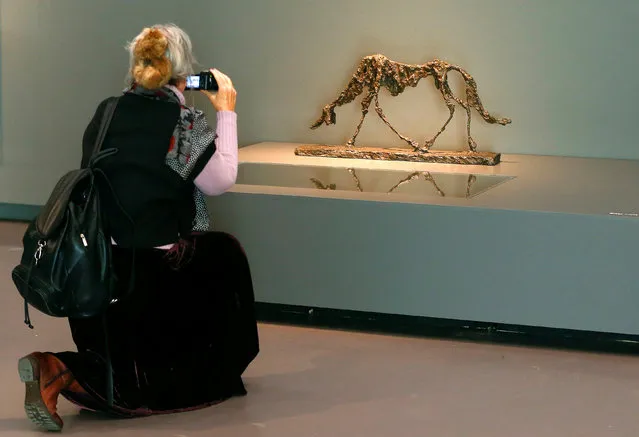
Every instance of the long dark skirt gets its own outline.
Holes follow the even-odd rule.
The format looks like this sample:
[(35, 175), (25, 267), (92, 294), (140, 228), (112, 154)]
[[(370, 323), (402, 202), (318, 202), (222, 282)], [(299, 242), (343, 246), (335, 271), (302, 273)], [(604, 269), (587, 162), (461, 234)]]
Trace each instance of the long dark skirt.
[[(114, 377), (114, 408), (107, 406), (107, 377), (104, 317), (70, 321), (71, 332), (78, 351), (55, 354), (64, 362), (87, 393), (62, 392), (66, 398), (82, 407), (123, 417), (133, 417), (191, 410), (206, 407), (246, 393), (241, 377), (246, 368), (258, 354), (259, 347), (252, 282), (247, 258), (240, 245), (232, 236), (224, 233), (212, 232), (190, 237), (170, 252), (157, 249), (136, 250), (133, 270), (133, 251), (114, 247), (114, 265), (119, 278), (121, 299), (109, 309), (106, 319), (106, 330)], [(126, 294), (132, 270), (135, 274), (133, 291)]]

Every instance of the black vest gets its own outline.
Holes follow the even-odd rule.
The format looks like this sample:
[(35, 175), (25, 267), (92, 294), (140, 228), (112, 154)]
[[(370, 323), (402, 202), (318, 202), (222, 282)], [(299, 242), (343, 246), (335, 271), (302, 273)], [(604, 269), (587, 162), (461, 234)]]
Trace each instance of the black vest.
[[(166, 164), (166, 157), (174, 130), (180, 115), (180, 107), (174, 103), (155, 100), (131, 94), (126, 94), (121, 97), (104, 141), (103, 150), (111, 148), (118, 149), (118, 154), (99, 162), (98, 166), (105, 172), (122, 207), (133, 221), (133, 225), (105, 189), (103, 197), (105, 217), (113, 237), (118, 245), (124, 247), (156, 247), (177, 242), (181, 236), (191, 233), (195, 216), (194, 185), (191, 179), (185, 180)], [(85, 133), (85, 143), (91, 140)], [(95, 118), (100, 117), (99, 108)]]

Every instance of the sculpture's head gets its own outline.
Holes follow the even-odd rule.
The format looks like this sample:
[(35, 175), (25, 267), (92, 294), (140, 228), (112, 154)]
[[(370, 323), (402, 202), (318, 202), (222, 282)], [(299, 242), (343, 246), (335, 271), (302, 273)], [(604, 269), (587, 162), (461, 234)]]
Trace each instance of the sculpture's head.
[(336, 123), (336, 115), (334, 106), (329, 105), (323, 108), (322, 116), (311, 126), (311, 129), (315, 129), (319, 127), (324, 124), (328, 125)]

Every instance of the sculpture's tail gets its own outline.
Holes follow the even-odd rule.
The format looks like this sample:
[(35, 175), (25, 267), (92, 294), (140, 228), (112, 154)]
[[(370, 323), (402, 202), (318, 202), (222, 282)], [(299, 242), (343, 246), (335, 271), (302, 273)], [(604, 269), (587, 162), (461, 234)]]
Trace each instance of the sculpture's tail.
[(460, 67), (451, 66), (450, 69), (456, 71), (462, 75), (466, 85), (466, 103), (454, 95), (452, 98), (465, 108), (469, 105), (477, 111), (487, 123), (493, 124), (508, 125), (513, 121), (509, 118), (497, 117), (489, 113), (484, 107), (479, 96), (476, 83), (472, 76)]
[(487, 123), (495, 124), (499, 124), (503, 126), (510, 124), (513, 121), (509, 118), (501, 117), (497, 117), (491, 114), (484, 108), (482, 103), (477, 93), (477, 89), (467, 86), (467, 101), (471, 106), (477, 110), (477, 111)]

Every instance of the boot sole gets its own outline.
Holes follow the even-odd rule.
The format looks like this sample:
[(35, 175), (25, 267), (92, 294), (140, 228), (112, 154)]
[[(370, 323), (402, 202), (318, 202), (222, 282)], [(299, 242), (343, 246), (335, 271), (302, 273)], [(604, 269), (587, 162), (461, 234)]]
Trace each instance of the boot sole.
[(38, 359), (28, 356), (19, 360), (18, 365), (18, 370), (21, 381), (25, 384), (26, 389), (24, 406), (26, 414), (29, 420), (40, 428), (47, 431), (54, 432), (58, 432), (62, 430), (62, 424), (49, 411), (41, 395), (40, 376), (40, 371)]

